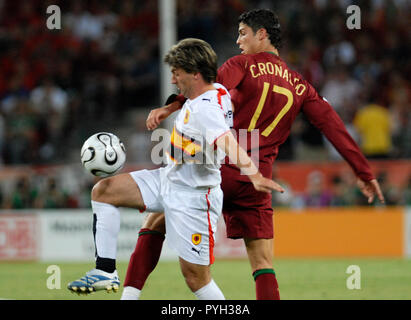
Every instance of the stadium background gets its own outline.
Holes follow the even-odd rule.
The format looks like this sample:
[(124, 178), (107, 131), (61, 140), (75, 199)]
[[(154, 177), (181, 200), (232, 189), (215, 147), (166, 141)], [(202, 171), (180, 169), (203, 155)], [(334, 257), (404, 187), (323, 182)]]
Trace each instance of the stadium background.
[[(2, 0), (0, 7), (0, 277), (8, 278), (11, 269), (18, 269), (13, 261), (23, 261), (21, 267), (45, 263), (92, 261), (93, 247), (91, 232), (90, 189), (97, 180), (84, 172), (79, 162), (79, 148), (88, 136), (99, 131), (110, 131), (121, 137), (127, 147), (127, 165), (124, 171), (155, 167), (150, 160), (151, 134), (145, 130), (145, 120), (149, 110), (162, 104), (160, 71), (161, 67), (158, 2), (148, 0), (30, 1)], [(239, 52), (236, 44), (238, 14), (246, 10), (261, 7), (276, 9), (281, 21), (284, 43), (280, 53), (284, 60), (314, 85), (320, 93), (330, 101), (370, 161), (386, 197), (387, 207), (382, 207), (375, 203), (368, 207), (355, 185), (355, 180), (350, 169), (325, 139), (301, 115), (295, 123), (290, 137), (280, 150), (280, 157), (275, 165), (275, 178), (288, 188), (286, 194), (274, 197), (276, 237), (274, 255), (280, 259), (297, 258), (323, 266), (328, 264), (319, 258), (371, 258), (396, 259), (409, 267), (398, 271), (400, 278), (410, 281), (411, 229), (411, 155), (410, 2), (405, 0), (333, 1), (320, 0), (302, 1), (191, 0), (177, 2), (177, 38), (198, 37), (211, 43), (219, 57), (219, 64)], [(127, 261), (136, 240), (137, 230), (144, 216), (125, 210), (119, 246), (120, 260)], [(216, 254), (219, 259), (235, 258), (246, 264), (242, 242), (224, 240), (224, 225), (220, 224)], [(61, 30), (49, 30), (46, 26), (48, 5), (59, 5), (62, 16)], [(348, 30), (346, 9), (351, 3), (361, 7), (361, 30)], [(411, 289), (402, 289), (400, 298), (411, 299)], [(354, 298), (349, 296), (331, 294), (314, 298)], [(176, 257), (166, 249), (162, 261), (172, 260)], [(301, 292), (293, 298), (313, 298)], [(379, 295), (353, 297), (374, 298)], [(379, 259), (373, 265), (384, 264)]]

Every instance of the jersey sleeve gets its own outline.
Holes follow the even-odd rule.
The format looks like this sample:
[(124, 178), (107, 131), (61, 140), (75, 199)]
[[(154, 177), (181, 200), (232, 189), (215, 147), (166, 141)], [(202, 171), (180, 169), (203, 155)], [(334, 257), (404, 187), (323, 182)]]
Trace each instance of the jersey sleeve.
[(226, 61), (218, 70), (216, 82), (220, 83), (226, 87), (229, 90), (236, 88), (241, 81), (244, 77), (246, 73), (247, 63), (247, 59), (242, 56), (235, 56)]
[(218, 138), (222, 136), (231, 130), (225, 120), (224, 113), (222, 109), (219, 105), (210, 103), (210, 104), (206, 106), (204, 111), (199, 116), (196, 122), (200, 131), (202, 135), (209, 144), (213, 144)]
[(356, 143), (347, 131), (342, 120), (328, 102), (318, 94), (314, 88), (310, 85), (308, 85), (309, 89), (307, 93), (307, 96), (302, 105), (302, 110), (310, 122), (320, 130), (333, 145), (341, 155), (349, 164), (360, 179), (367, 181), (374, 179), (368, 162)]

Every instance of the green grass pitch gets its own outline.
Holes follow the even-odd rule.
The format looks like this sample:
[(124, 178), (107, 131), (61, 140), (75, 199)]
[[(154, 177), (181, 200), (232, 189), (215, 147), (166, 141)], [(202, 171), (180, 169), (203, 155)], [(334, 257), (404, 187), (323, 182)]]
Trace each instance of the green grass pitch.
[[(281, 298), (285, 300), (325, 300), (332, 299), (341, 300), (360, 299), (373, 300), (386, 299), (411, 300), (411, 260), (403, 259), (353, 259), (278, 259), (274, 261), (275, 269), (280, 288)], [(67, 283), (80, 277), (87, 271), (93, 268), (93, 263), (57, 263), (21, 262), (0, 262), (0, 299), (37, 300), (120, 300), (122, 288), (116, 293), (97, 292), (87, 296), (79, 296), (70, 292), (66, 289)], [(177, 261), (161, 261), (147, 281), (141, 296), (141, 300), (190, 300), (195, 298), (186, 285), (180, 271)], [(255, 300), (254, 282), (249, 265), (247, 260), (219, 260), (212, 267), (212, 273), (213, 277), (222, 290), (228, 300)], [(351, 275), (346, 272), (349, 265), (356, 265), (361, 269), (360, 289), (347, 289), (347, 280)], [(48, 289), (47, 283), (58, 286), (57, 273), (47, 273), (47, 268), (51, 265), (57, 265), (61, 272), (61, 289)], [(121, 261), (117, 265), (120, 279), (124, 280), (127, 264)]]

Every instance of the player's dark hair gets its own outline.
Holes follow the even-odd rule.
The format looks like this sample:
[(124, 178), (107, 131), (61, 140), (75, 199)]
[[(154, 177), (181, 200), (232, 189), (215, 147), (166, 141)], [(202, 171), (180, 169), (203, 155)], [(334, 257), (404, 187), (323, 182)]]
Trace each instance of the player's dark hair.
[(241, 14), (238, 19), (238, 23), (243, 23), (250, 27), (255, 34), (259, 29), (263, 28), (267, 31), (271, 44), (278, 49), (282, 46), (281, 29), (279, 20), (277, 16), (273, 11), (266, 9), (255, 9)]
[(194, 38), (188, 38), (180, 41), (169, 50), (164, 59), (164, 61), (172, 67), (182, 69), (188, 73), (195, 73), (199, 72), (207, 83), (212, 83), (215, 81), (217, 74), (217, 56), (210, 44), (202, 40)]

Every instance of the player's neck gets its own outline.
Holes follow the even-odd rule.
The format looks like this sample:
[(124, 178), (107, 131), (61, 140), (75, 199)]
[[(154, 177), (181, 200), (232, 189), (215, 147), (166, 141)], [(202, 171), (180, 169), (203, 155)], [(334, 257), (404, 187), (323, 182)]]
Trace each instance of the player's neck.
[(193, 100), (204, 93), (210, 90), (214, 90), (215, 88), (213, 84), (205, 83), (205, 82), (200, 85), (199, 85), (194, 88), (193, 89), (188, 98), (191, 100)]
[(271, 53), (275, 55), (279, 56), (279, 53), (277, 49), (270, 43), (272, 42), (266, 41), (262, 41), (257, 48), (257, 52), (255, 53), (266, 52)]
[(273, 54), (277, 56), (279, 56), (279, 52), (278, 51), (274, 46), (271, 45), (264, 47), (264, 49), (260, 51), (263, 52), (267, 52)]
[(270, 53), (274, 55), (279, 56), (278, 50), (276, 49), (272, 50), (269, 50), (264, 52)]

